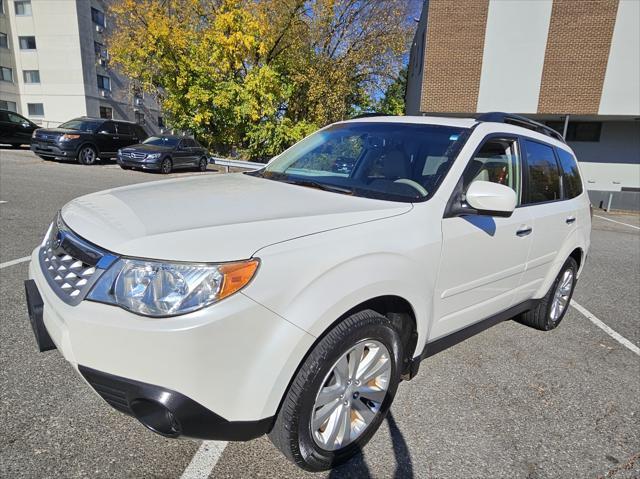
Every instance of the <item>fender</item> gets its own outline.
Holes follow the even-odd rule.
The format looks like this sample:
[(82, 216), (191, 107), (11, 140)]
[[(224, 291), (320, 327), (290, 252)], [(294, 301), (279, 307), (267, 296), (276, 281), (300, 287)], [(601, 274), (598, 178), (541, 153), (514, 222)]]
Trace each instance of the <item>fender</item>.
[(555, 258), (552, 262), (544, 279), (535, 294), (533, 299), (540, 299), (546, 295), (565, 262), (572, 252), (577, 248), (582, 249), (582, 259), (578, 273), (578, 277), (583, 268), (588, 249), (583, 228), (576, 228), (571, 234), (557, 253)]

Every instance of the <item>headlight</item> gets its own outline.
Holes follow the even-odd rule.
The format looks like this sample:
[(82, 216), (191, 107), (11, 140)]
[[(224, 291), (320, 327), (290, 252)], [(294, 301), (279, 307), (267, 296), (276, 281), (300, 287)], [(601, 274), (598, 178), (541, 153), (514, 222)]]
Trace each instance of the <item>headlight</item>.
[(155, 261), (131, 259), (120, 259), (105, 272), (94, 286), (87, 299), (113, 304), (138, 314), (156, 317), (180, 315), (200, 309), (223, 299), (238, 291), (250, 282), (258, 268), (259, 260), (255, 259), (240, 262), (216, 264), (199, 264), (167, 263)]
[(63, 134), (58, 140), (62, 142), (69, 141), (80, 138), (80, 135), (76, 134)]
[(162, 155), (159, 153), (155, 153), (151, 154), (147, 154), (145, 158), (148, 159), (156, 159), (160, 157)]

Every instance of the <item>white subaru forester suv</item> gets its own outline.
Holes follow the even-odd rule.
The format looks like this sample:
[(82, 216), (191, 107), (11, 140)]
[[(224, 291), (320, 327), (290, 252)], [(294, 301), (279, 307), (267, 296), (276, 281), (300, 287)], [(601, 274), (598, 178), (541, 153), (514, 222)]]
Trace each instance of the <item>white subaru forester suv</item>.
[(399, 382), (414, 377), (421, 361), (501, 321), (512, 319), (541, 330), (555, 329), (564, 316), (590, 245), (590, 206), (574, 154), (555, 131), (525, 118), (495, 112), (476, 119), (421, 117), (369, 117), (330, 125), (300, 142), (256, 172), (197, 176), (117, 188), (80, 197), (64, 206), (33, 253), (26, 288), (30, 319), (40, 350), (57, 348), (104, 401), (163, 436), (245, 441), (266, 434), (287, 457), (306, 470), (324, 470), (354, 455), (375, 433), (394, 399)]

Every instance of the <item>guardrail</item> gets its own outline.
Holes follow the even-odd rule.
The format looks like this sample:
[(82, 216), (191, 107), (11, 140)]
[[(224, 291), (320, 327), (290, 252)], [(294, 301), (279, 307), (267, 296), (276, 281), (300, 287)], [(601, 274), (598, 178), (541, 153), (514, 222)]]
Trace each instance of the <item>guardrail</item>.
[(244, 161), (224, 159), (225, 158), (210, 157), (209, 161), (213, 164), (224, 167), (227, 173), (230, 172), (230, 168), (236, 168), (248, 170), (256, 170), (261, 168), (265, 166), (264, 164), (260, 163)]

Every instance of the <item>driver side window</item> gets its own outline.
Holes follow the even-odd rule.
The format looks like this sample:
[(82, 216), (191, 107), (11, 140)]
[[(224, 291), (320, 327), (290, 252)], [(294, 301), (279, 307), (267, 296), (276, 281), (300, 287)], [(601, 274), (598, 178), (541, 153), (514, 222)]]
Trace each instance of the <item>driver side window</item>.
[(502, 184), (511, 188), (516, 192), (518, 199), (518, 204), (520, 204), (521, 191), (521, 168), (520, 155), (518, 149), (518, 141), (514, 138), (501, 138), (497, 137), (486, 140), (481, 147), (470, 161), (463, 174), (463, 191), (466, 191), (473, 181), (487, 181)]

